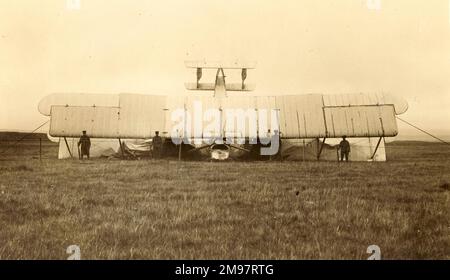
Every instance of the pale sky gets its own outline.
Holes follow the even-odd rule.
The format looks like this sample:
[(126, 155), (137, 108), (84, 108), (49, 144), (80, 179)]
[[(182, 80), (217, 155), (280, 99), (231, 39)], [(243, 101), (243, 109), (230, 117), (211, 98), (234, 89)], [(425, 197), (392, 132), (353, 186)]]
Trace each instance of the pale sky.
[(0, 130), (19, 130), (30, 131), (48, 119), (36, 110), (40, 99), (53, 92), (177, 94), (184, 92), (184, 82), (195, 81), (195, 76), (184, 67), (184, 60), (257, 60), (257, 69), (249, 72), (249, 79), (257, 84), (255, 93), (265, 95), (280, 94), (386, 92), (403, 97), (410, 103), (409, 111), (401, 117), (433, 132), (450, 128), (450, 0), (381, 0), (381, 9), (370, 9), (367, 0), (272, 0), (168, 0), (164, 1), (124, 0), (81, 0), (80, 10), (67, 9), (66, 0), (0, 0)]

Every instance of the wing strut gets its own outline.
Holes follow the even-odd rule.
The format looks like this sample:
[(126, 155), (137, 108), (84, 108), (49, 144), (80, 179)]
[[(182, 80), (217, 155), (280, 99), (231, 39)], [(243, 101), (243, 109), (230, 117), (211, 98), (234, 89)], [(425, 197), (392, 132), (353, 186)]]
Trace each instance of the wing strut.
[(242, 87), (241, 87), (243, 91), (245, 88), (245, 81), (247, 77), (247, 69), (245, 68), (243, 68), (241, 73), (242, 83)]
[(124, 151), (123, 144), (120, 138), (118, 138), (119, 143), (121, 152), (122, 158), (124, 158)]
[(73, 156), (68, 144), (66, 137), (64, 137), (64, 140), (67, 148), (71, 157), (72, 159), (73, 157)]
[(197, 68), (197, 78), (196, 87), (198, 90), (199, 86), (199, 82), (202, 76), (202, 68)]
[(384, 136), (381, 136), (378, 141), (375, 149), (371, 157), (369, 158), (372, 160), (373, 160), (375, 156), (380, 144), (383, 137)]
[[(320, 160), (320, 156), (324, 146), (325, 142), (327, 138), (325, 137), (324, 137), (317, 154), (317, 160)], [(318, 145), (319, 143), (319, 138), (317, 138), (318, 143), (317, 141)]]

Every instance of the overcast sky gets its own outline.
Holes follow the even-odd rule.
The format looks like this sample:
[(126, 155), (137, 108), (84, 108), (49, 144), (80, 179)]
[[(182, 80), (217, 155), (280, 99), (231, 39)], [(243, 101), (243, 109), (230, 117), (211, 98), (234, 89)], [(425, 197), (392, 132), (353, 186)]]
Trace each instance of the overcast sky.
[(236, 0), (181, 0), (177, 1), (111, 0), (81, 0), (80, 10), (67, 9), (67, 0), (0, 0), (0, 130), (32, 130), (47, 119), (36, 110), (39, 100), (50, 93), (59, 92), (178, 94), (184, 92), (184, 82), (196, 79), (183, 65), (183, 60), (254, 60), (258, 62), (257, 69), (248, 73), (256, 85), (256, 94), (274, 94), (388, 92), (406, 98), (411, 106), (404, 118), (432, 132), (450, 128), (450, 35), (449, 0), (381, 0), (381, 9), (368, 9), (367, 0), (294, 0), (290, 1)]

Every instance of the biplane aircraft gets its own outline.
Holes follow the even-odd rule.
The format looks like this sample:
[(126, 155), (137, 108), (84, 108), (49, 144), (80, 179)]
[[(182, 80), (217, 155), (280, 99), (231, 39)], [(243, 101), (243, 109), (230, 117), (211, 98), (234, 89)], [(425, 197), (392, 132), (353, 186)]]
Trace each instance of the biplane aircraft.
[[(248, 70), (255, 69), (256, 63), (250, 62), (236, 62), (228, 63), (216, 62), (186, 61), (185, 66), (196, 70), (196, 82), (184, 84), (187, 90), (197, 92), (179, 95), (107, 94), (62, 93), (49, 95), (39, 102), (39, 111), (50, 118), (49, 136), (60, 141), (59, 158), (72, 157), (76, 154), (76, 140), (84, 129), (93, 140), (93, 148), (106, 149), (122, 152), (126, 149), (144, 150), (151, 146), (151, 139), (157, 130), (175, 150), (180, 158), (187, 154), (207, 151), (212, 158), (222, 160), (234, 155), (257, 154), (261, 156), (281, 154), (280, 144), (294, 143), (301, 141), (315, 144), (314, 157), (320, 160), (322, 151), (327, 141), (345, 136), (363, 141), (362, 152), (351, 160), (385, 160), (383, 137), (395, 137), (398, 132), (396, 115), (404, 113), (408, 107), (407, 102), (385, 93), (369, 94), (365, 93), (330, 95), (318, 94), (262, 96), (250, 93), (256, 87), (246, 83)], [(229, 82), (225, 73), (229, 71), (239, 71), (241, 75), (240, 82)], [(203, 82), (203, 71), (215, 71), (215, 82)]]

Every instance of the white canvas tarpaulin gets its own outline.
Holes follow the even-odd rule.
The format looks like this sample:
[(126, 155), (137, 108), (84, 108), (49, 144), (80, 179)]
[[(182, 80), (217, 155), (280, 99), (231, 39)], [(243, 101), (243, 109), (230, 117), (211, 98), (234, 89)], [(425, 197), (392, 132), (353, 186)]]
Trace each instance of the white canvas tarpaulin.
[[(305, 138), (305, 146), (303, 146), (303, 139), (297, 139), (295, 140), (284, 140), (282, 146), (282, 156), (287, 160), (294, 160), (298, 161), (307, 160), (316, 160), (317, 152), (317, 141)], [(353, 138), (349, 140), (351, 146), (350, 161), (371, 161), (379, 138)], [(91, 139), (91, 145), (90, 156), (94, 158), (97, 157), (110, 157), (115, 155), (122, 156), (122, 152), (117, 139)], [(125, 155), (130, 154), (137, 157), (146, 156), (150, 156), (151, 144), (151, 139), (122, 140)], [(337, 149), (340, 139), (329, 139), (322, 151), (320, 159), (324, 161), (337, 161)], [(67, 159), (71, 157), (63, 138), (60, 137), (58, 159)], [(385, 146), (384, 141), (381, 141), (377, 151), (374, 156), (373, 161), (386, 161)], [(70, 149), (75, 159), (78, 158), (77, 146), (78, 138), (66, 138)]]
[(133, 140), (128, 140), (123, 142), (123, 150), (124, 156), (130, 155), (134, 157), (150, 156), (151, 153), (152, 141), (151, 139), (135, 139)]
[[(350, 142), (351, 150), (349, 157), (349, 161), (386, 161), (385, 145), (384, 141), (381, 141), (377, 150), (375, 151), (379, 138), (352, 138), (347, 140)], [(295, 140), (287, 140), (283, 142), (282, 149), (282, 155), (284, 159), (300, 161), (305, 160), (317, 160), (318, 142), (310, 139), (299, 139)], [(339, 155), (337, 149), (340, 139), (330, 139), (324, 146), (320, 156), (320, 160), (327, 161), (337, 161)], [(323, 143), (319, 143), (320, 146)]]
[[(97, 157), (101, 157), (122, 156), (122, 151), (118, 139), (107, 139), (91, 138), (91, 142), (90, 157), (96, 158)], [(124, 153), (128, 153), (134, 156), (147, 156), (150, 154), (151, 146), (151, 139), (129, 139), (125, 140), (122, 140), (123, 150)], [(77, 145), (79, 138), (67, 138), (66, 136), (67, 146), (64, 138), (59, 138), (59, 146), (58, 159), (64, 159), (71, 158), (71, 153), (74, 158), (79, 158)], [(67, 147), (69, 147), (70, 153)]]
[[(90, 157), (108, 157), (113, 155), (117, 153), (120, 149), (119, 141), (116, 139), (91, 139)], [(71, 158), (71, 153), (74, 158), (79, 159), (78, 148), (78, 142), (79, 138), (67, 138), (66, 136), (67, 144), (66, 146), (66, 142), (63, 137), (59, 139), (59, 146), (58, 159), (62, 159)], [(70, 151), (68, 150), (67, 146), (69, 147)]]

